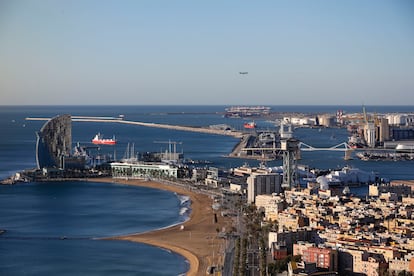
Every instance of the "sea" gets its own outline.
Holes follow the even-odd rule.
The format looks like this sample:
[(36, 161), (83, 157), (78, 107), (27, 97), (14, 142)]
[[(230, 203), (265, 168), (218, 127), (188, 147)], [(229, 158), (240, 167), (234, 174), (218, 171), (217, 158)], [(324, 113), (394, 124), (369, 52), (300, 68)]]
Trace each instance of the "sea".
[[(188, 212), (191, 208), (188, 198), (170, 192), (147, 188), (94, 182), (65, 182), (27, 183), (0, 186), (0, 228), (7, 231), (0, 236), (0, 275), (183, 275), (189, 268), (188, 262), (182, 256), (166, 250), (138, 243), (100, 239), (107, 237), (149, 231), (181, 223), (188, 219)], [(0, 106), (0, 179), (6, 178), (22, 170), (36, 167), (35, 149), (36, 145), (36, 133), (44, 125), (45, 121), (27, 121), (27, 117), (52, 117), (59, 115), (117, 117), (122, 114), (126, 120), (189, 126), (206, 126), (226, 123), (235, 129), (242, 130), (245, 119), (223, 117), (225, 106)], [(115, 146), (100, 146), (97, 153), (117, 159), (125, 157), (133, 144), (135, 153), (168, 151), (172, 142), (176, 142), (176, 150), (184, 153), (185, 158), (200, 161), (209, 161), (211, 166), (226, 169), (243, 165), (258, 166), (259, 161), (226, 157), (239, 140), (232, 137), (113, 123), (72, 122), (72, 144), (91, 145), (91, 140), (98, 132), (109, 138), (115, 136), (118, 142)], [(344, 153), (335, 151), (303, 152), (299, 164), (321, 169), (334, 169), (350, 166), (366, 171), (375, 171), (380, 177), (392, 180), (414, 179), (414, 161), (362, 161), (358, 159), (344, 160)], [(345, 129), (337, 128), (298, 128), (293, 131), (296, 138), (313, 147), (331, 147), (347, 141), (348, 134)], [(339, 106), (272, 106), (272, 111), (285, 113), (296, 112), (313, 114), (328, 113), (335, 114), (338, 109), (346, 113), (362, 112), (362, 106)], [(385, 113), (391, 112), (414, 113), (414, 106), (365, 106), (368, 112)], [(256, 119), (258, 130), (276, 130), (275, 121)], [(354, 192), (363, 195), (367, 192), (367, 187), (353, 188)], [(282, 166), (282, 160), (267, 162), (266, 166)]]

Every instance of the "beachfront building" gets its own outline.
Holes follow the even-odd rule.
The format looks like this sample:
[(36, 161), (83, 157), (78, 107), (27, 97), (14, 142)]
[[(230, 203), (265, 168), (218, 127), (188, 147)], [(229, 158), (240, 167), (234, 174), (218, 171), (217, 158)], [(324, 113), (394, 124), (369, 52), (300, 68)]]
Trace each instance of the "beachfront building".
[(64, 158), (69, 156), (71, 151), (72, 136), (71, 131), (71, 115), (60, 115), (48, 120), (43, 126), (40, 131), (36, 133), (37, 137), (36, 150), (36, 160), (38, 169), (51, 168), (60, 169), (64, 169)]
[(248, 195), (247, 193), (248, 199), (248, 203), (254, 203), (257, 195), (265, 194), (270, 195), (274, 193), (279, 193), (282, 191), (281, 184), (281, 175), (274, 173), (267, 173), (263, 174), (259, 173), (252, 173), (247, 179)]
[(178, 172), (178, 168), (172, 165), (163, 163), (143, 163), (139, 162), (127, 163), (115, 162), (111, 164), (111, 170), (113, 178), (131, 178), (135, 179), (144, 178), (177, 178)]

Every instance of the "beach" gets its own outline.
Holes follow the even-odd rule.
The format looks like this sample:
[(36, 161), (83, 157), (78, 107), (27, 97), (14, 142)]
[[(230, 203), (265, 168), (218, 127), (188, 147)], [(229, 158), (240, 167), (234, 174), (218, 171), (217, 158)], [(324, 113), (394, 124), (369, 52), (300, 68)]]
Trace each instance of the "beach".
[(217, 223), (215, 220), (215, 214), (212, 208), (213, 199), (207, 195), (199, 193), (195, 190), (189, 190), (184, 187), (137, 179), (123, 180), (125, 179), (99, 178), (91, 181), (112, 183), (146, 187), (170, 191), (179, 194), (189, 196), (191, 200), (191, 212), (189, 220), (181, 224), (148, 232), (108, 238), (110, 239), (125, 240), (147, 244), (170, 250), (179, 254), (186, 258), (189, 263), (189, 269), (186, 275), (205, 275), (208, 267), (214, 265), (223, 265), (222, 254), (225, 248), (225, 240), (217, 237), (218, 231), (222, 231), (223, 227), (229, 228), (231, 224), (230, 220), (217, 214)]

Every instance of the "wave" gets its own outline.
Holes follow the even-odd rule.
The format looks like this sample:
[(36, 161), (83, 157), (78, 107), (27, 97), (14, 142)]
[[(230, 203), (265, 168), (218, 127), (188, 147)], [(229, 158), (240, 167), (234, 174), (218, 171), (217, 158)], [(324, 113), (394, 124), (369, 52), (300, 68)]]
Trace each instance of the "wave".
[(180, 201), (180, 204), (183, 205), (186, 203), (190, 201), (190, 197), (185, 195), (178, 194), (175, 192), (174, 194), (177, 196)]
[(181, 208), (179, 213), (181, 217), (182, 216), (187, 216), (189, 215), (191, 211), (190, 208), (184, 207), (182, 208)]
[(172, 254), (174, 253), (170, 250), (165, 248), (159, 248), (162, 250), (171, 254)]
[(191, 212), (191, 200), (189, 196), (179, 194), (175, 193), (180, 202), (180, 209), (179, 213), (180, 217), (179, 220), (182, 222), (184, 222), (188, 220), (190, 216)]
[(189, 220), (192, 209), (191, 208), (191, 200), (189, 196), (178, 194), (174, 192), (175, 196), (176, 195), (180, 202), (180, 208), (178, 221), (175, 223), (162, 227), (141, 232), (139, 232), (140, 234), (147, 233), (154, 231), (165, 229), (179, 225)]

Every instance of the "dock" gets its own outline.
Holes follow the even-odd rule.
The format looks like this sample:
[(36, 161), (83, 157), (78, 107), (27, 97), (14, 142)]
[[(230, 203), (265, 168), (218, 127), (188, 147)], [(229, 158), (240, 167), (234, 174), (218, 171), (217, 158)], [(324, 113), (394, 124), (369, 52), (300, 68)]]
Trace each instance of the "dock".
[[(175, 125), (164, 124), (133, 121), (125, 120), (121, 118), (115, 117), (101, 117), (79, 116), (72, 116), (72, 122), (89, 122), (110, 123), (114, 123), (134, 125), (142, 126), (146, 127), (161, 128), (182, 131), (202, 133), (216, 135), (222, 135), (229, 136), (240, 139), (244, 134), (244, 133), (237, 131), (231, 130), (227, 130), (215, 129), (207, 127), (195, 127)], [(47, 121), (52, 118), (38, 117), (27, 117), (26, 120), (29, 121)]]

